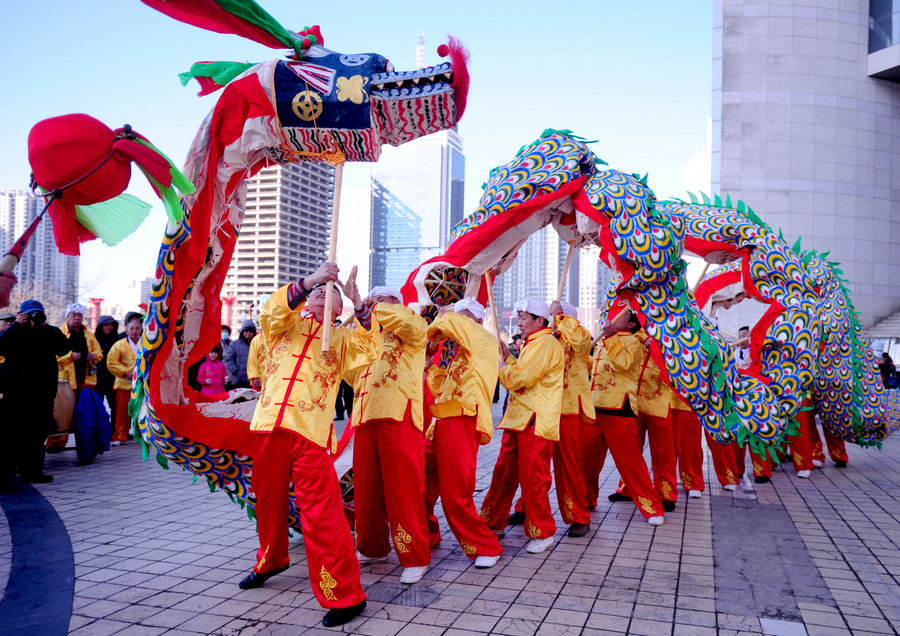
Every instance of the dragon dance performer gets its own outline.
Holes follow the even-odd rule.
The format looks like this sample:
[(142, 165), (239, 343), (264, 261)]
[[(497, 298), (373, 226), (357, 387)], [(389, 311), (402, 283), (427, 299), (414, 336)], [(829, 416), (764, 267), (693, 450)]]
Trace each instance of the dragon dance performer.
[(263, 370), (264, 372), (267, 349), (264, 334), (261, 332), (255, 335), (250, 343), (247, 361), (247, 376), (252, 389), (261, 391), (264, 378)]
[(499, 379), (509, 393), (507, 409), (498, 427), (504, 429), (501, 448), (493, 472), (492, 481), (480, 512), (491, 529), (499, 532), (505, 530), (515, 492), (521, 482), (525, 517), (525, 533), (531, 540), (526, 547), (528, 553), (540, 553), (552, 546), (556, 527), (550, 507), (549, 494), (551, 483), (550, 464), (555, 444), (559, 439), (559, 425), (562, 402), (565, 356), (563, 349), (548, 326), (550, 313), (547, 304), (537, 299), (526, 299), (514, 305), (524, 343), (519, 358), (514, 358), (505, 350), (505, 362), (501, 362)]
[[(807, 418), (807, 425), (810, 438), (810, 447), (812, 462), (815, 467), (823, 467), (825, 460), (822, 437), (821, 438), (815, 421), (815, 410), (801, 411), (797, 418)], [(838, 468), (845, 468), (849, 460), (844, 440), (831, 434), (823, 425), (823, 433), (829, 456)]]
[(699, 498), (705, 489), (705, 484), (703, 473), (702, 425), (690, 406), (666, 383), (662, 383), (663, 391), (669, 404), (669, 418), (671, 422), (678, 473), (682, 486), (690, 498)]
[(355, 285), (356, 267), (342, 287), (353, 305), (361, 328), (333, 330), (330, 350), (322, 352), (321, 343), (323, 319), (334, 320), (342, 311), (341, 295), (335, 290), (331, 316), (325, 317), (325, 282), (337, 280), (338, 267), (328, 261), (310, 275), (276, 291), (264, 306), (259, 319), (269, 350), (266, 360), (264, 386), (251, 422), (251, 430), (266, 436), (255, 459), (251, 485), (257, 497), (256, 511), (260, 546), (254, 571), (240, 582), (241, 589), (256, 588), (289, 566), (287, 517), (289, 512), (288, 483), (293, 482), (301, 520), (310, 581), (318, 602), (329, 610), (322, 621), (325, 626), (341, 625), (364, 610), (366, 599), (360, 583), (360, 571), (350, 530), (345, 520), (340, 488), (327, 447), (334, 451), (333, 409), (340, 379), (355, 369), (373, 364), (379, 352), (371, 315)]
[(585, 427), (584, 449), (583, 453), (589, 500), (592, 507), (596, 506), (598, 494), (598, 480), (608, 448), (622, 478), (627, 485), (640, 512), (653, 527), (664, 524), (664, 509), (661, 499), (654, 486), (642, 454), (642, 446), (635, 414), (639, 377), (644, 357), (644, 345), (636, 335), (639, 326), (633, 312), (626, 310), (603, 328), (604, 338), (595, 349), (592, 376), (592, 389), (597, 425)]
[[(502, 548), (482, 517), (477, 513), (473, 499), (476, 479), (476, 461), (478, 446), (489, 443), (493, 432), (491, 401), (497, 380), (498, 347), (495, 339), (481, 324), (484, 318), (484, 307), (474, 299), (464, 298), (440, 314), (429, 327), (426, 366), (428, 387), (435, 400), (430, 406), (432, 424), (425, 435), (432, 443), (426, 446), (430, 455), (425, 460), (428, 467), (425, 502), (427, 518), (434, 520), (433, 508), (439, 495), (450, 528), (468, 557), (475, 560), (475, 568), (489, 568), (494, 566), (502, 553)], [(433, 357), (443, 343), (448, 360), (446, 369), (434, 364)], [(440, 540), (432, 535), (432, 546)]]
[(384, 561), (391, 548), (390, 536), (403, 570), (400, 583), (413, 584), (422, 579), (430, 562), (430, 547), (424, 507), (423, 398), (422, 377), (424, 373), (427, 323), (417, 313), (403, 305), (401, 292), (385, 287), (374, 287), (365, 302), (372, 310), (381, 329), (375, 334), (383, 352), (374, 364), (355, 372), (354, 387), (356, 399), (351, 424), (356, 429), (353, 452), (354, 492), (357, 549), (360, 563)]
[(569, 525), (568, 536), (581, 537), (590, 531), (590, 520), (583, 460), (583, 429), (594, 422), (595, 415), (590, 378), (591, 356), (591, 335), (578, 321), (576, 307), (565, 301), (551, 303), (550, 309), (556, 320), (556, 328), (565, 356), (563, 393), (559, 432), (560, 438), (553, 451), (553, 464), (558, 504), (564, 522)]

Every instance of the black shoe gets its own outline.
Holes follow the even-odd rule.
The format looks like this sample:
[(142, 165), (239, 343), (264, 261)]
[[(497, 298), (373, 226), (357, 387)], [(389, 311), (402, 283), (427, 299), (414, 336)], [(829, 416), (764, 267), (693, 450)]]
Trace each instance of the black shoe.
[(569, 526), (567, 536), (572, 537), (582, 537), (586, 535), (591, 529), (590, 524), (582, 524), (574, 523)]
[(758, 476), (754, 478), (754, 482), (758, 484), (768, 483), (771, 482), (770, 477), (763, 475), (762, 476)]
[(29, 483), (42, 484), (49, 483), (53, 481), (53, 476), (41, 473), (40, 474), (27, 476), (20, 476), (19, 481), (23, 483)]
[(14, 494), (21, 493), (22, 489), (14, 483), (11, 482), (7, 484), (0, 485), (0, 494)]
[(596, 503), (592, 504), (589, 504), (586, 508), (590, 511), (592, 511), (596, 509)]
[(740, 473), (738, 474), (738, 478), (739, 480), (743, 479), (744, 475), (744, 473)]
[(612, 502), (625, 501), (632, 501), (631, 497), (624, 495), (618, 492), (614, 492), (608, 496), (608, 500)]
[(662, 500), (662, 504), (665, 512), (673, 512), (676, 507), (676, 502), (667, 500)]
[(238, 583), (240, 589), (254, 589), (260, 587), (270, 578), (285, 571), (289, 566), (283, 566), (285, 567), (275, 569), (262, 573), (252, 572)]
[(513, 512), (510, 516), (508, 520), (508, 525), (523, 525), (525, 521), (526, 517), (525, 513), (517, 512)]
[(333, 627), (345, 624), (360, 614), (366, 606), (366, 602), (364, 599), (361, 603), (345, 608), (334, 608), (328, 611), (322, 621), (322, 624), (327, 627)]
[(844, 468), (848, 465), (846, 461), (840, 460), (836, 460), (835, 463), (835, 467), (840, 468)]

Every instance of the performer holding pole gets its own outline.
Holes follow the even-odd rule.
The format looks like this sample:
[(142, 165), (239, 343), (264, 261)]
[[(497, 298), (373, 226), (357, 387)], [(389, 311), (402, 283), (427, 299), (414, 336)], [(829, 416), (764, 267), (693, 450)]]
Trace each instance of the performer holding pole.
[[(434, 422), (425, 435), (433, 441), (433, 459), (438, 485), (437, 489), (450, 528), (468, 557), (475, 560), (475, 568), (489, 568), (495, 565), (503, 551), (497, 539), (476, 511), (473, 499), (476, 477), (476, 461), (478, 446), (489, 443), (492, 435), (491, 399), (497, 379), (497, 363), (498, 349), (495, 338), (481, 326), (484, 318), (484, 307), (474, 299), (465, 298), (454, 303), (452, 311), (444, 310), (428, 328), (427, 381), (435, 402), (430, 407)], [(445, 369), (433, 364), (433, 358), (441, 345), (451, 348), (447, 353), (449, 364)], [(426, 516), (432, 516), (436, 498), (430, 496), (425, 498)]]
[(252, 487), (257, 497), (256, 509), (260, 546), (254, 571), (238, 584), (242, 589), (258, 588), (268, 579), (286, 569), (289, 563), (287, 518), (289, 482), (293, 482), (302, 523), (310, 582), (318, 602), (329, 610), (323, 620), (325, 627), (344, 624), (360, 613), (366, 604), (350, 530), (345, 520), (340, 488), (328, 448), (335, 449), (333, 422), (334, 404), (341, 377), (376, 360), (379, 350), (371, 314), (356, 289), (356, 267), (342, 287), (353, 305), (361, 328), (335, 330), (331, 349), (322, 348), (323, 324), (331, 324), (343, 308), (341, 298), (336, 292), (331, 314), (325, 314), (325, 283), (338, 280), (338, 267), (328, 261), (310, 275), (276, 291), (264, 306), (259, 320), (269, 348), (262, 390), (251, 424), (251, 430), (266, 437), (253, 461)]
[(401, 292), (385, 287), (374, 287), (366, 300), (381, 328), (376, 334), (382, 353), (374, 364), (358, 371), (353, 382), (356, 397), (351, 424), (356, 430), (353, 450), (354, 492), (357, 550), (360, 563), (384, 561), (390, 551), (392, 541), (403, 570), (400, 583), (413, 584), (422, 579), (430, 562), (430, 547), (424, 509), (423, 394), (427, 323), (418, 314), (403, 305)]
[(525, 533), (531, 540), (525, 548), (530, 553), (540, 553), (551, 547), (556, 527), (549, 505), (550, 465), (554, 444), (559, 438), (559, 419), (561, 411), (565, 360), (563, 349), (548, 326), (549, 308), (539, 299), (527, 299), (516, 304), (519, 330), (526, 340), (518, 360), (504, 351), (506, 362), (501, 362), (500, 381), (509, 392), (508, 408), (498, 428), (505, 429), (499, 456), (493, 472), (492, 482), (480, 512), (494, 532), (503, 532), (507, 524), (511, 506), (517, 487), (521, 483), (525, 509)]

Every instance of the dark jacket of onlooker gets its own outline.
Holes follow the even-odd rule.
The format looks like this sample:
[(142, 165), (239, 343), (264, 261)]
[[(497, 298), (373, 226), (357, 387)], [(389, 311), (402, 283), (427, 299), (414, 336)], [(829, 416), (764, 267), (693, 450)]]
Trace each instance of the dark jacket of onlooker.
[[(113, 345), (119, 338), (118, 329), (118, 322), (112, 316), (104, 315), (100, 317), (94, 333), (103, 353), (103, 359), (97, 364), (97, 393), (104, 397), (111, 396), (113, 390), (114, 376), (108, 371), (106, 359), (110, 350)], [(103, 327), (108, 324), (115, 325), (111, 334), (105, 334)]]
[[(224, 355), (224, 361), (229, 375), (231, 388), (251, 388), (247, 372), (247, 361), (249, 357), (250, 342), (257, 331), (252, 320), (246, 320), (242, 322), (241, 331), (237, 340), (232, 341)], [(249, 338), (244, 336), (249, 332)]]

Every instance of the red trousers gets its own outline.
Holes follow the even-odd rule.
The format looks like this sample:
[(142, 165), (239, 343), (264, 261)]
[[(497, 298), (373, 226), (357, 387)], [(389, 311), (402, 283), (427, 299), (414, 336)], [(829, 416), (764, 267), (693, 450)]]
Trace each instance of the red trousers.
[(425, 504), (431, 546), (440, 542), (440, 535), (433, 510), (439, 496), (449, 526), (469, 559), (479, 556), (497, 556), (502, 554), (502, 548), (482, 517), (477, 512), (473, 501), (476, 479), (476, 461), (478, 446), (478, 435), (475, 416), (459, 416), (435, 420), (434, 442), (426, 442), (425, 460), (426, 468)]
[(743, 465), (739, 471), (735, 450), (730, 446), (736, 446), (736, 444), (729, 445), (720, 443), (714, 440), (707, 430), (704, 429), (707, 443), (713, 463), (714, 470), (721, 485), (737, 485), (739, 482), (738, 474), (743, 473)]
[(550, 468), (555, 442), (540, 437), (535, 434), (535, 427), (531, 424), (522, 431), (508, 430), (503, 431), (500, 451), (493, 472), (491, 484), (482, 506), (480, 515), (486, 519), (489, 528), (502, 531), (507, 525), (514, 496), (521, 482), (525, 519), (525, 534), (531, 539), (552, 537), (556, 529), (549, 502), (549, 492), (552, 481)]
[(287, 520), (289, 509), (289, 484), (293, 480), (296, 505), (300, 513), (310, 581), (316, 598), (324, 608), (347, 607), (361, 603), (366, 597), (361, 587), (359, 563), (354, 552), (353, 538), (344, 515), (340, 489), (331, 458), (324, 449), (295, 433), (277, 428), (270, 433), (262, 433), (267, 436), (253, 462), (252, 488), (257, 497), (256, 510), (260, 546), (254, 571), (261, 573), (287, 566), (289, 562)]
[(813, 426), (815, 425), (814, 416), (814, 411), (800, 411), (797, 415), (799, 427), (798, 435), (788, 436), (786, 440), (790, 443), (791, 455), (791, 459), (795, 470), (797, 471), (814, 469), (810, 434), (809, 429), (811, 420)]
[[(765, 476), (771, 478), (772, 474), (772, 462), (768, 457), (764, 458), (751, 450), (750, 452), (752, 463), (754, 477)], [(736, 444), (732, 444), (735, 460), (739, 475), (743, 475), (745, 471), (746, 453), (747, 446), (740, 446)]]
[(641, 513), (645, 518), (664, 515), (661, 499), (651, 480), (649, 471), (643, 457), (641, 441), (637, 422), (634, 417), (627, 417), (598, 413), (597, 421), (621, 478), (627, 485), (629, 493)]
[[(834, 436), (823, 426), (822, 430), (829, 455), (832, 461), (842, 461), (847, 462), (849, 458), (846, 451), (846, 446), (844, 440)], [(812, 459), (822, 462), (824, 462), (825, 458), (822, 440), (820, 436), (813, 416), (811, 416), (808, 429), (810, 435)]]
[(685, 491), (695, 490), (704, 492), (705, 486), (702, 467), (704, 456), (702, 446), (702, 425), (694, 412), (690, 410), (679, 410), (671, 409), (670, 416), (672, 423), (675, 451), (681, 484)]
[(357, 550), (367, 557), (385, 557), (390, 552), (392, 540), (402, 567), (427, 566), (430, 562), (430, 547), (423, 503), (425, 486), (424, 469), (423, 435), (417, 430), (407, 412), (406, 421), (376, 420), (366, 422), (356, 429), (353, 450), (354, 498)]
[(582, 458), (584, 470), (588, 508), (592, 510), (597, 506), (599, 494), (599, 476), (603, 468), (608, 448), (601, 426), (596, 422), (584, 424), (582, 431)]
[(678, 496), (677, 492), (676, 459), (672, 421), (667, 417), (658, 417), (646, 415), (638, 415), (639, 425), (645, 426), (649, 442), (653, 475), (653, 483), (661, 499), (667, 501), (677, 501)]
[(560, 415), (560, 441), (553, 446), (553, 468), (559, 509), (564, 522), (568, 524), (590, 524), (590, 515), (587, 508), (588, 500), (583, 459), (583, 431), (586, 425), (583, 415), (579, 413), (574, 415)]
[(120, 389), (115, 391), (115, 398), (116, 402), (114, 428), (111, 440), (123, 442), (127, 441), (131, 427), (131, 418), (128, 412), (128, 407), (131, 397), (131, 390)]

